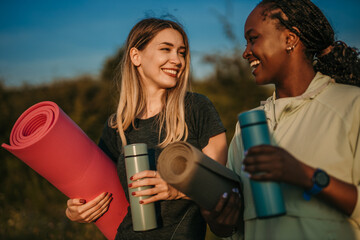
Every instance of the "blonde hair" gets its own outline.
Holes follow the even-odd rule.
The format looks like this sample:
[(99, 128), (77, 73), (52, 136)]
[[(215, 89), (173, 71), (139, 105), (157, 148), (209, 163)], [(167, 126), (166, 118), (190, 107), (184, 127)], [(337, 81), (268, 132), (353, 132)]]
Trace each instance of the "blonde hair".
[(117, 82), (121, 82), (120, 87), (120, 97), (117, 109), (116, 116), (110, 119), (110, 125), (118, 130), (123, 146), (127, 145), (127, 141), (124, 133), (131, 125), (135, 128), (134, 122), (137, 117), (146, 110), (145, 88), (142, 83), (140, 75), (136, 67), (132, 62), (130, 58), (130, 49), (134, 47), (139, 50), (145, 49), (148, 43), (161, 31), (168, 28), (176, 30), (182, 35), (184, 44), (186, 49), (185, 62), (185, 66), (180, 78), (175, 87), (166, 90), (162, 100), (164, 105), (158, 116), (159, 128), (159, 142), (162, 131), (166, 132), (165, 139), (157, 145), (163, 148), (173, 141), (186, 140), (188, 136), (188, 129), (185, 120), (185, 96), (190, 84), (189, 81), (190, 56), (188, 39), (186, 34), (181, 25), (173, 21), (154, 18), (147, 18), (137, 23), (131, 30), (127, 39), (125, 53), (122, 60), (118, 66), (115, 77)]

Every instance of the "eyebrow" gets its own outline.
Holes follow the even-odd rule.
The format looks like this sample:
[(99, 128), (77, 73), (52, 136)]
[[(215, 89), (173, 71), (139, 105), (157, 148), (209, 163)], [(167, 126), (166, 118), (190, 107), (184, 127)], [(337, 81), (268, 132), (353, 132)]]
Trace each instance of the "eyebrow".
[[(167, 42), (163, 42), (159, 43), (159, 45), (163, 45), (161, 44), (167, 45), (173, 47), (174, 47), (174, 44)], [(186, 49), (186, 47), (184, 46), (180, 46), (180, 49)]]
[(247, 35), (248, 36), (249, 36), (253, 30), (254, 29), (249, 29), (245, 34), (245, 39)]

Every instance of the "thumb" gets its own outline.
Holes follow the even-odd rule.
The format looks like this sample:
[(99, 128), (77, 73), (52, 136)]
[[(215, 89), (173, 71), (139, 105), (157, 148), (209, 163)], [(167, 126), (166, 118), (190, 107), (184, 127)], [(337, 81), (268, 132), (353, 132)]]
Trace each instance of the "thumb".
[(86, 203), (86, 201), (87, 200), (83, 199), (77, 198), (79, 199), (69, 199), (67, 202), (68, 207), (73, 206), (80, 206)]

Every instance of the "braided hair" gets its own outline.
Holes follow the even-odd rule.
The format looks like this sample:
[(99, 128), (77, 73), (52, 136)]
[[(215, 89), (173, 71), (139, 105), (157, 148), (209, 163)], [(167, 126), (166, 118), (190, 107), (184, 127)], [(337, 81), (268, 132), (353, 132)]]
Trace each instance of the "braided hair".
[(359, 51), (355, 48), (350, 47), (341, 41), (335, 41), (335, 36), (334, 31), (326, 17), (318, 7), (309, 0), (262, 0), (258, 5), (264, 8), (263, 16), (278, 20), (278, 27), (287, 29), (297, 34), (306, 48), (305, 53), (308, 59), (313, 62), (314, 70), (330, 76), (337, 82), (351, 85), (360, 86), (360, 66)]

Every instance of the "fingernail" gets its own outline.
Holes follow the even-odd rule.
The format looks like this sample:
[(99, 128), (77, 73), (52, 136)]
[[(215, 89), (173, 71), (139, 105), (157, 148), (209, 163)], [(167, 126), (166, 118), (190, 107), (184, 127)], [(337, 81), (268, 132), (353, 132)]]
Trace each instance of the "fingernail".
[(136, 192), (134, 192), (130, 193), (134, 196), (136, 195)]
[(79, 202), (83, 204), (87, 203), (86, 202), (86, 200), (84, 199), (80, 199)]
[(243, 172), (245, 168), (245, 165), (242, 165), (241, 168)]
[(228, 196), (228, 193), (226, 192), (224, 193), (223, 193), (222, 197), (225, 198), (229, 197)]
[(233, 187), (232, 192), (236, 193), (240, 193), (239, 192), (238, 188), (234, 188)]
[(129, 186), (127, 187), (132, 187), (132, 183), (131, 183), (127, 185)]
[(134, 177), (132, 176), (131, 175), (130, 180), (133, 180)]
[(141, 201), (138, 202), (141, 204), (145, 203), (141, 200)]

